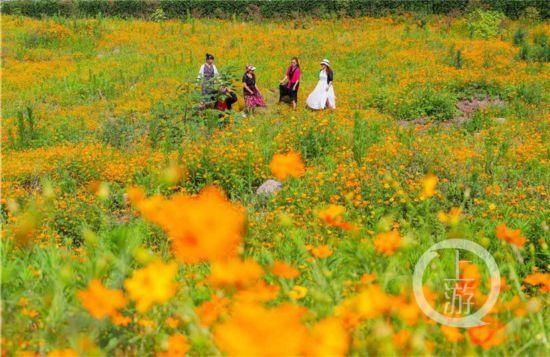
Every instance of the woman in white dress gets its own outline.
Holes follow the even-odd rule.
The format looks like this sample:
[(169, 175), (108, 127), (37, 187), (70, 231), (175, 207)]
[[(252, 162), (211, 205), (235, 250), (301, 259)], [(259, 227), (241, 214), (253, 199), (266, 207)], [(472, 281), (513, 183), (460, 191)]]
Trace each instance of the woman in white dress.
[(336, 109), (336, 99), (333, 84), (333, 80), (334, 76), (330, 64), (329, 60), (325, 59), (320, 62), (321, 66), (321, 70), (319, 76), (319, 81), (312, 93), (308, 97), (306, 102), (308, 107), (315, 110), (321, 110), (327, 108)]

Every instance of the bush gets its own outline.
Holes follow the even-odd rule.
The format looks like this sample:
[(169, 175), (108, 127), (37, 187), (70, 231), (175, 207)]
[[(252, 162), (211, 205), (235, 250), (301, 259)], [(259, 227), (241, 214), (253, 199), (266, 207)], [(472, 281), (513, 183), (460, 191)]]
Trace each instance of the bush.
[(503, 20), (505, 16), (501, 12), (493, 11), (486, 11), (479, 9), (477, 9), (469, 15), (468, 20), (468, 30), (471, 38), (477, 38), (488, 39), (494, 37), (499, 34), (500, 25)]
[(452, 94), (428, 88), (421, 90), (415, 91), (412, 98), (397, 107), (395, 114), (398, 119), (405, 120), (412, 120), (420, 118), (441, 121), (452, 119), (456, 113), (456, 102), (457, 98)]

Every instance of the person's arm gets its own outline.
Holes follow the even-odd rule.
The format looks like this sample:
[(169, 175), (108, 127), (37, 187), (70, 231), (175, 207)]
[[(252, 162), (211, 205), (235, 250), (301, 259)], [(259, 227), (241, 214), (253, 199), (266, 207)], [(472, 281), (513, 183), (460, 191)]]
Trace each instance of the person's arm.
[(285, 76), (280, 82), (280, 84), (284, 84), (285, 83), (289, 80), (288, 75), (285, 74)]
[(251, 94), (254, 94), (254, 92), (250, 89), (246, 83), (246, 73), (243, 77), (242, 81), (243, 87), (243, 88)]
[(294, 74), (294, 75), (296, 78), (296, 80), (293, 86), (292, 90), (296, 90), (297, 87), (300, 80), (300, 68), (297, 68)]
[(331, 72), (327, 74), (327, 83), (328, 81), (327, 92), (333, 84), (333, 82), (334, 76), (332, 70)]
[(217, 76), (219, 73), (216, 66), (213, 64), (214, 75)]
[(203, 77), (204, 71), (204, 65), (205, 64), (201, 65), (197, 79), (201, 79)]

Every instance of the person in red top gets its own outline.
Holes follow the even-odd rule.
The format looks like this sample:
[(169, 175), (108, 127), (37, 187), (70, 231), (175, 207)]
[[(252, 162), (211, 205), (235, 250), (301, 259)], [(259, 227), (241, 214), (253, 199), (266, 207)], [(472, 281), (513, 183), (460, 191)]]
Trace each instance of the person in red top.
[(300, 67), (299, 62), (297, 57), (293, 57), (291, 60), (291, 64), (287, 70), (284, 78), (280, 82), (279, 91), (280, 89), (280, 95), (279, 102), (283, 101), (283, 97), (288, 96), (292, 104), (294, 110), (296, 110), (297, 104), (297, 96), (299, 87), (300, 75)]

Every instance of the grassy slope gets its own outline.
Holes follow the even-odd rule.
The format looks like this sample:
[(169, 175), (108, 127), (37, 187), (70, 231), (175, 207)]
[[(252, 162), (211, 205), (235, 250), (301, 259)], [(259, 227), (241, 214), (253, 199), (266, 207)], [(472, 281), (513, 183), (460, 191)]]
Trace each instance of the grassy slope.
[[(249, 225), (245, 252), (266, 266), (274, 259), (286, 259), (303, 271), (297, 283), (308, 288), (308, 296), (300, 302), (319, 316), (328, 315), (363, 273), (376, 272), (381, 285), (393, 294), (407, 288), (412, 265), (431, 243), (450, 237), (467, 237), (483, 244), (493, 253), (512, 290), (503, 295), (503, 302), (518, 294), (522, 278), (534, 267), (548, 268), (547, 196), (548, 66), (518, 60), (510, 38), (519, 24), (509, 24), (500, 40), (468, 40), (463, 19), (449, 24), (436, 17), (425, 30), (405, 18), (320, 21), (305, 21), (297, 25), (270, 23), (261, 24), (206, 21), (153, 23), (115, 20), (33, 20), (5, 16), (3, 43), (3, 204), (7, 238), (19, 222), (40, 220), (33, 243), (22, 250), (6, 243), (3, 262), (3, 308), (11, 323), (3, 327), (9, 349), (15, 349), (15, 337), (22, 337), (33, 350), (43, 338), (48, 349), (79, 340), (77, 331), (90, 331), (97, 344), (106, 347), (113, 328), (87, 320), (73, 293), (94, 276), (104, 277), (116, 287), (136, 265), (135, 250), (141, 243), (164, 256), (170, 255), (161, 232), (132, 215), (123, 200), (124, 187), (137, 183), (150, 192), (196, 191), (208, 183), (220, 184), (231, 198), (248, 207)], [(181, 123), (188, 100), (176, 88), (181, 82), (194, 77), (205, 52), (215, 52), (219, 68), (236, 67), (238, 75), (246, 62), (258, 67), (259, 84), (272, 104), (276, 99), (275, 89), (292, 54), (301, 57), (303, 76), (299, 100), (301, 106), (317, 80), (318, 59), (329, 57), (335, 68), (338, 108), (336, 112), (313, 113), (301, 108), (296, 113), (274, 105), (246, 120), (237, 116), (231, 125), (218, 129), (191, 120)], [(508, 101), (504, 109), (489, 109), (465, 127), (402, 128), (395, 124), (396, 119), (411, 119), (427, 113), (423, 99), (433, 92), (441, 93), (443, 104), (474, 93), (492, 93)], [(267, 165), (273, 153), (291, 149), (301, 152), (309, 169), (303, 179), (286, 181), (284, 191), (267, 202), (254, 196), (255, 187), (270, 176)], [(510, 323), (510, 337), (494, 352), (521, 351), (541, 352), (546, 315), (546, 310), (515, 321), (511, 312), (500, 314), (500, 320)], [(405, 237), (406, 245), (389, 259), (374, 252), (371, 237), (393, 224)], [(346, 218), (360, 228), (353, 233), (322, 226), (315, 213), (330, 202), (346, 206)], [(494, 229), (499, 222), (521, 230), (529, 241), (520, 256), (495, 238)], [(207, 267), (182, 267), (181, 279), (194, 289), (189, 293), (195, 304), (208, 298), (211, 291), (199, 283)], [(435, 340), (439, 354), (473, 349), (465, 343), (451, 348), (431, 326), (420, 324), (413, 331), (424, 339)], [(372, 324), (356, 332), (356, 345), (374, 352), (393, 352), (384, 339), (370, 335)], [(420, 179), (429, 171), (440, 177), (439, 194), (431, 200), (419, 201)], [(306, 245), (329, 244), (335, 251), (330, 258), (311, 264)], [(463, 208), (461, 223), (450, 228), (436, 219), (439, 211), (448, 212), (453, 207)], [(17, 303), (24, 295), (38, 312), (37, 325), (30, 326)], [(463, 50), (465, 68), (457, 69), (449, 64), (448, 53), (452, 44)], [(170, 311), (186, 316), (185, 305), (175, 301), (167, 310), (156, 311), (151, 318), (160, 322)], [(138, 348), (151, 350), (168, 330), (158, 327), (163, 333), (141, 339)], [(139, 327), (116, 332), (122, 347), (128, 344)], [(94, 196), (99, 182), (108, 182), (109, 197), (103, 200)], [(93, 231), (101, 243), (94, 248), (88, 243), (75, 250), (70, 244), (90, 239)], [(23, 136), (17, 133), (19, 111), (27, 120)], [(195, 349), (208, 352), (209, 345), (198, 335)], [(548, 31), (547, 24), (528, 26), (530, 33)], [(25, 107), (31, 107), (35, 130), (30, 131)], [(175, 166), (184, 173), (182, 179), (167, 179)], [(435, 284), (446, 272), (434, 272), (429, 278)], [(503, 125), (493, 121), (495, 117), (507, 118)], [(153, 146), (150, 136), (160, 134)]]

